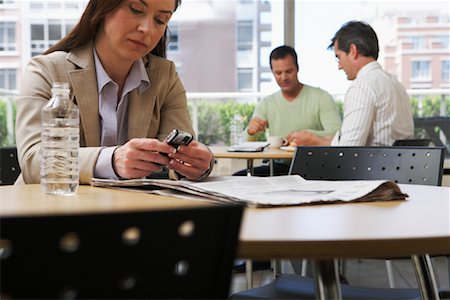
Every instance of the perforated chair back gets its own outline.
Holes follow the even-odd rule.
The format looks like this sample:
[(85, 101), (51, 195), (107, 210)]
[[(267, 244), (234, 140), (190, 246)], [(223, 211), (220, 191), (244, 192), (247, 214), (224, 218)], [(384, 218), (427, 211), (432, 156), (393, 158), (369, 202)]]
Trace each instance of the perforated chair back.
[(9, 185), (13, 184), (21, 172), (17, 156), (17, 151), (16, 147), (0, 147), (0, 185)]
[(431, 139), (402, 139), (400, 140), (395, 140), (393, 144), (393, 146), (429, 146), (431, 142)]
[(392, 180), (398, 183), (410, 184), (441, 185), (442, 179), (444, 156), (444, 147), (297, 147), (290, 168), (289, 174), (300, 174), (304, 179), (325, 180), (351, 180), (360, 179), (364, 180), (377, 179), (383, 179)]
[(139, 212), (54, 216), (0, 217), (1, 239), (3, 251), (1, 255), (1, 298), (53, 299), (58, 298), (70, 299), (87, 298), (93, 299), (172, 298), (228, 298), (230, 280), (236, 250), (242, 211), (242, 206), (213, 206), (200, 208)]

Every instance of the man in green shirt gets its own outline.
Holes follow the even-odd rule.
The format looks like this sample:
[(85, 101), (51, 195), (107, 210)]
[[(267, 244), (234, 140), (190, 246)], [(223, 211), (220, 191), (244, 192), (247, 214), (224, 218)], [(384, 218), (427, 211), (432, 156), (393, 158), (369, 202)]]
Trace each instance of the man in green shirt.
[[(298, 73), (299, 69), (296, 52), (292, 47), (286, 46), (281, 46), (274, 49), (270, 55), (270, 64), (272, 72), (281, 90), (265, 98), (257, 104), (252, 118), (246, 131), (247, 136), (247, 140), (256, 140), (258, 133), (263, 133), (268, 129), (269, 136), (280, 136), (285, 138), (287, 144), (294, 146), (293, 141), (298, 133), (303, 130), (307, 130), (319, 136), (332, 136), (341, 128), (341, 121), (335, 101), (329, 93), (319, 88), (314, 87), (301, 83), (298, 78)], [(275, 161), (274, 166), (274, 175), (284, 175), (288, 173), (290, 160)], [(254, 175), (259, 176), (269, 176), (269, 166), (262, 166), (254, 169)], [(239, 171), (236, 175), (241, 175)]]

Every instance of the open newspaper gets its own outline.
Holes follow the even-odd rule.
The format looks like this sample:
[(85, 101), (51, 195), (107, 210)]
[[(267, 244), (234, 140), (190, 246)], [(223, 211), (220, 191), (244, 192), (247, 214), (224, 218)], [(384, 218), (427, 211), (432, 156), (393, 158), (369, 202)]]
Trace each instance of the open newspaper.
[[(196, 182), (183, 179), (178, 181), (162, 179), (150, 179), (116, 180), (93, 178), (91, 182), (92, 186), (138, 188), (152, 193), (192, 199), (191, 194), (196, 199), (222, 203), (239, 203), (254, 207), (288, 206), (327, 203), (368, 201), (405, 200), (408, 194), (402, 193), (398, 185), (392, 181), (382, 180), (327, 181), (307, 180), (298, 175), (288, 175), (284, 176), (262, 177), (224, 176), (216, 177), (212, 176), (201, 182)], [(154, 188), (161, 188), (170, 190), (159, 190)]]

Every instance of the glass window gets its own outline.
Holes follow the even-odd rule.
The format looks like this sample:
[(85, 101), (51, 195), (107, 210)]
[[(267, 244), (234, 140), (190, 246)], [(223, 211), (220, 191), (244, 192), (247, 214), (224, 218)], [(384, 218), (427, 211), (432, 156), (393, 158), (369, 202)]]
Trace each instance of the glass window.
[(75, 25), (75, 23), (69, 22), (67, 22), (65, 26), (65, 31), (64, 36), (70, 32), (73, 28)]
[(51, 41), (59, 41), (62, 37), (62, 27), (60, 22), (55, 20), (51, 20), (50, 22), (49, 20), (48, 30), (48, 34), (50, 42)]
[(32, 24), (31, 27), (31, 40), (43, 40), (45, 39), (44, 30), (44, 25), (42, 24)]
[(248, 50), (252, 49), (253, 33), (253, 23), (250, 19), (245, 21), (238, 21), (237, 28), (237, 38), (238, 48), (237, 46), (238, 51), (241, 50)]
[(53, 2), (52, 0), (52, 2), (48, 2), (48, 9), (51, 10), (56, 10), (61, 9), (61, 2), (57, 1)]
[(42, 2), (32, 1), (30, 4), (30, 9), (33, 10), (43, 10), (44, 8), (44, 3)]
[(422, 36), (413, 36), (412, 38), (411, 36), (412, 49), (417, 49), (415, 50), (424, 49), (426, 48), (425, 42), (425, 38)]
[[(440, 68), (440, 64), (418, 63), (413, 67), (410, 61), (420, 61), (419, 55), (423, 56), (423, 52), (410, 49), (422, 49), (430, 45), (429, 37), (439, 35), (449, 37), (449, 1), (433, 1), (429, 2), (413, 1), (378, 1), (374, 0), (362, 1), (322, 1), (297, 0), (295, 4), (295, 49), (297, 50), (300, 70), (299, 77), (301, 81), (316, 86), (320, 87), (337, 96), (344, 95), (351, 83), (346, 77), (344, 72), (338, 69), (337, 64), (334, 60), (334, 51), (327, 48), (336, 31), (345, 23), (351, 20), (361, 20), (370, 24), (378, 35), (380, 50), (378, 61), (386, 71), (397, 76), (407, 89), (412, 89), (411, 81), (413, 74), (422, 78), (426, 76), (427, 80), (439, 80), (439, 78), (432, 78), (431, 74), (440, 74), (441, 70), (432, 70), (432, 68)], [(432, 57), (440, 61), (441, 57), (448, 56), (448, 52), (433, 50)], [(432, 82), (430, 86), (437, 86)], [(411, 67), (416, 70), (407, 70)]]
[(448, 35), (440, 35), (438, 38), (438, 39), (442, 45), (444, 49), (448, 49), (449, 47), (449, 40), (450, 36)]
[(241, 92), (250, 92), (252, 91), (253, 83), (253, 78), (252, 69), (248, 68), (242, 68), (238, 69), (238, 91)]
[(13, 22), (0, 22), (0, 51), (17, 51), (16, 46), (17, 48), (16, 41), (16, 34), (15, 23)]
[(168, 50), (171, 51), (178, 51), (179, 49), (179, 37), (178, 24), (175, 22), (174, 22), (169, 25), (169, 39)]
[(0, 69), (0, 89), (15, 90), (17, 89), (17, 85), (16, 80), (17, 73), (16, 69)]
[(441, 65), (442, 69), (441, 76), (443, 81), (449, 81), (450, 79), (450, 60), (444, 60)]
[(413, 61), (412, 64), (412, 79), (417, 80), (429, 80), (431, 76), (430, 75), (430, 61)]

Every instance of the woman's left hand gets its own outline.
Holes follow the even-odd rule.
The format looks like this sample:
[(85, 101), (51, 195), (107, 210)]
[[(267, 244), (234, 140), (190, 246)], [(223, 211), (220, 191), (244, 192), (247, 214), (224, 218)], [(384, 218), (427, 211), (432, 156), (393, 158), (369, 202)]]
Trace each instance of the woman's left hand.
[(179, 173), (184, 176), (190, 180), (197, 180), (208, 171), (214, 158), (210, 150), (203, 144), (196, 141), (192, 141), (187, 147), (183, 145), (178, 147), (178, 150), (173, 152), (168, 155), (171, 159), (168, 164), (169, 168)]

